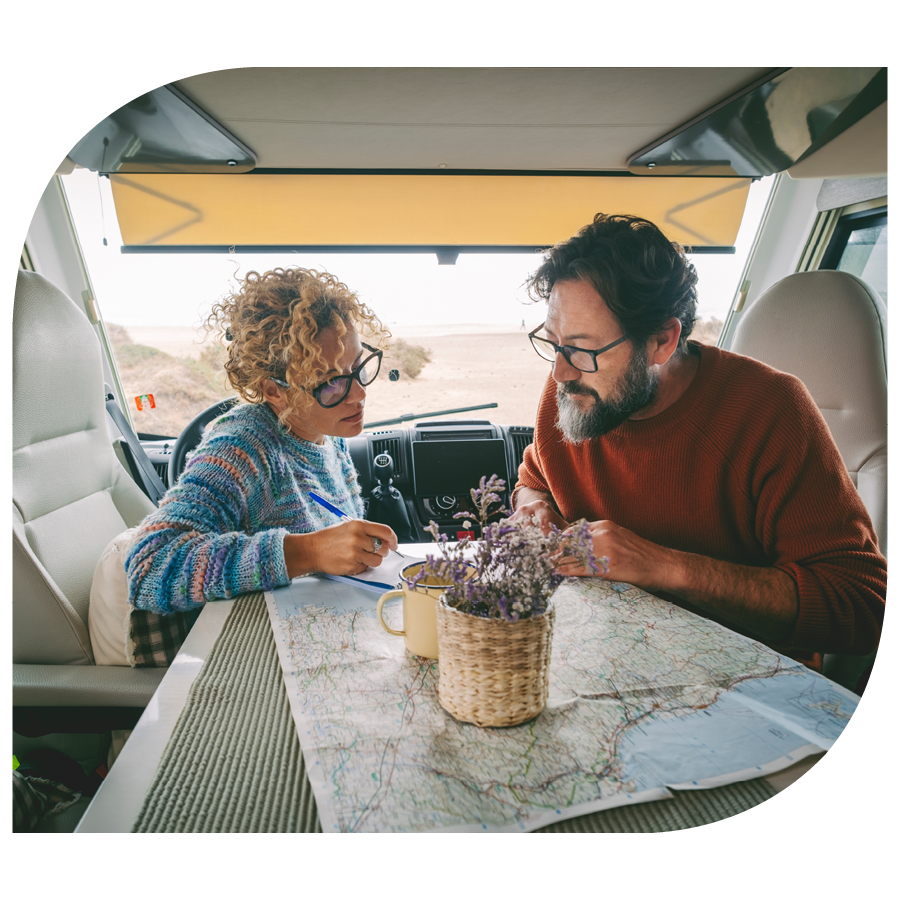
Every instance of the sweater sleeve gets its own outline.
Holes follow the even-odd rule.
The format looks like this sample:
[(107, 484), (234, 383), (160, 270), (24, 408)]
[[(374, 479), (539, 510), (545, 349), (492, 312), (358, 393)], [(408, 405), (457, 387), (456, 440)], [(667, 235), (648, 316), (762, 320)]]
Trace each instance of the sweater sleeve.
[(810, 395), (800, 381), (785, 375), (779, 427), (761, 455), (766, 461), (755, 469), (753, 490), (757, 500), (757, 536), (775, 566), (789, 575), (797, 586), (800, 613), (788, 643), (794, 648), (825, 652), (867, 653), (877, 646), (883, 621), (886, 590), (886, 561), (877, 549), (877, 541), (870, 518), (854, 486), (826, 424)]
[(261, 493), (271, 489), (272, 477), (269, 461), (257, 442), (222, 433), (209, 437), (191, 457), (179, 482), (166, 494), (158, 509), (142, 522), (126, 560), (130, 602), (134, 607), (162, 614), (201, 607), (207, 600), (227, 599), (245, 592), (271, 589), (289, 582), (284, 560), (283, 541), (288, 529), (281, 527), (252, 532), (250, 510), (265, 506)]
[(334, 442), (336, 450), (337, 461), (340, 468), (340, 474), (341, 482), (345, 487), (349, 495), (349, 507), (346, 511), (353, 514), (357, 518), (363, 519), (365, 513), (365, 509), (357, 470), (351, 456), (348, 443), (344, 438), (335, 438)]
[(548, 398), (548, 391), (555, 393), (555, 383), (552, 378), (548, 378), (539, 405), (533, 443), (525, 448), (522, 462), (519, 467), (517, 482), (515, 486), (516, 490), (523, 487), (547, 493), (552, 493), (545, 476), (540, 450), (540, 441), (544, 438), (547, 422), (551, 424), (556, 415), (551, 411), (556, 408)]
[(525, 448), (522, 462), (519, 467), (516, 488), (525, 487), (551, 494), (550, 488), (545, 480), (538, 450), (536, 444), (532, 443)]

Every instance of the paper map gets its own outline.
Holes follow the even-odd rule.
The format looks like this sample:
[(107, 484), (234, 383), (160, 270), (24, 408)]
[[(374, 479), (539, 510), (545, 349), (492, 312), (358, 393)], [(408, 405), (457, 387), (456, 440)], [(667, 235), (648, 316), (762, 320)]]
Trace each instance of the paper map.
[[(758, 643), (628, 585), (587, 578), (557, 591), (549, 706), (534, 721), (511, 728), (485, 729), (457, 722), (438, 705), (438, 662), (408, 655), (402, 639), (387, 635), (374, 618), (377, 597), (360, 589), (318, 577), (306, 577), (266, 595), (290, 703), (324, 831), (531, 830), (554, 821), (610, 807), (670, 797), (667, 787), (697, 789), (757, 777), (783, 768), (810, 754), (829, 749), (856, 708), (857, 696)], [(401, 610), (399, 601), (385, 605), (386, 621), (399, 628)]]

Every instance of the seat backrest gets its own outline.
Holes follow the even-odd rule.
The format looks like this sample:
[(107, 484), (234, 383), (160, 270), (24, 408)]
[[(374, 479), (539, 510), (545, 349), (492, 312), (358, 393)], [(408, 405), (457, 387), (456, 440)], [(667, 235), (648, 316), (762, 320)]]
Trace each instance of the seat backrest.
[(887, 382), (885, 333), (886, 309), (879, 295), (863, 281), (848, 273), (824, 270), (793, 274), (774, 284), (745, 312), (735, 332), (731, 350), (756, 359), (799, 378), (810, 392), (828, 425), (850, 475), (872, 519), (882, 554), (887, 552)]
[(13, 318), (13, 660), (18, 663), (93, 664), (87, 625), (91, 581), (100, 554), (113, 537), (138, 522), (155, 508), (120, 464), (111, 445), (107, 426), (100, 344), (84, 313), (63, 293), (40, 275), (19, 271)]

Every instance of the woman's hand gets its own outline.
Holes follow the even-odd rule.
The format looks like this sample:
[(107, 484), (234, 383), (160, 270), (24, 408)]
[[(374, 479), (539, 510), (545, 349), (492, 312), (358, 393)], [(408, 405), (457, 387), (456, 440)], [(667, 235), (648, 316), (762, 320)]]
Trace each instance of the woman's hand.
[[(311, 533), (286, 535), (284, 541), (285, 564), (290, 578), (315, 572), (333, 575), (358, 575), (369, 567), (377, 567), (390, 550), (397, 550), (398, 542), (395, 533), (387, 525), (361, 520), (349, 520)], [(373, 544), (373, 538), (381, 540), (381, 545), (377, 551)]]

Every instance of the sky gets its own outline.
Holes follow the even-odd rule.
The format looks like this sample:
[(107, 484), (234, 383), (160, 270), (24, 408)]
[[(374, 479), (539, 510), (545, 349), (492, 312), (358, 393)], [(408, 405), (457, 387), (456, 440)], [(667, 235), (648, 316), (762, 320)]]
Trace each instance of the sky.
[[(528, 302), (522, 284), (539, 263), (535, 254), (461, 254), (455, 266), (439, 266), (433, 254), (240, 254), (232, 258), (222, 254), (123, 254), (109, 180), (86, 170), (77, 170), (62, 178), (104, 320), (126, 326), (198, 326), (211, 304), (234, 286), (236, 278), (253, 269), (261, 271), (292, 264), (331, 271), (361, 296), (386, 324), (435, 326), (452, 322), (503, 325), (517, 330), (524, 319), (529, 328), (541, 323), (541, 309)], [(698, 312), (701, 318), (726, 319), (774, 178), (752, 184), (734, 254), (695, 254), (691, 258), (700, 275)]]

